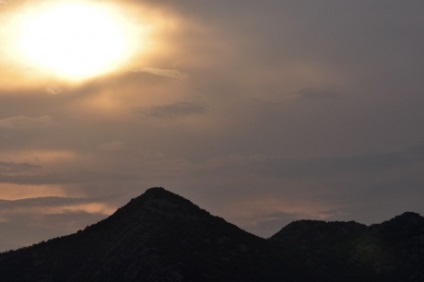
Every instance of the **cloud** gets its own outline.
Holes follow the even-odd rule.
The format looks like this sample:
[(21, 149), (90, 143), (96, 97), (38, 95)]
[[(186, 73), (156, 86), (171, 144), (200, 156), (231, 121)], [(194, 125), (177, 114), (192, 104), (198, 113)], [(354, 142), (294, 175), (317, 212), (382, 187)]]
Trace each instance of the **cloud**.
[(120, 141), (112, 141), (110, 142), (104, 143), (100, 145), (100, 147), (102, 150), (109, 151), (119, 151), (124, 149), (124, 146), (122, 142)]
[[(79, 229), (98, 221), (113, 213), (117, 209), (103, 202), (92, 199), (63, 197), (42, 197), (8, 201), (0, 200), (0, 230), (2, 230), (2, 242), (0, 242), (0, 251), (24, 246), (36, 243), (42, 240), (46, 240), (53, 237), (61, 236), (75, 232)], [(20, 236), (16, 236), (16, 232), (19, 232)]]
[(109, 206), (105, 203), (82, 198), (54, 197), (43, 197), (39, 198), (31, 198), (15, 200), (0, 200), (1, 205), (0, 208), (0, 217), (2, 217), (4, 221), (10, 219), (6, 218), (11, 215), (31, 213), (41, 215), (76, 213), (96, 213), (104, 215), (109, 215), (115, 211), (115, 208)]
[(178, 70), (174, 69), (168, 69), (149, 67), (145, 67), (135, 70), (132, 71), (134, 72), (145, 73), (157, 76), (174, 79), (181, 80), (185, 80), (189, 78), (189, 75)]
[(33, 128), (41, 128), (48, 127), (52, 126), (56, 124), (51, 116), (45, 115), (44, 116), (36, 117), (17, 116), (13, 117), (0, 119), (0, 128), (22, 129)]
[(16, 163), (26, 163), (31, 164), (36, 163), (36, 165), (41, 165), (44, 167), (48, 167), (57, 168), (59, 164), (70, 163), (77, 163), (82, 161), (86, 156), (82, 154), (75, 151), (65, 150), (54, 150), (56, 149), (47, 150), (43, 149), (39, 150), (28, 150), (17, 148), (19, 149), (6, 149), (0, 150), (0, 159), (12, 160)]
[(122, 172), (95, 171), (73, 170), (75, 171), (44, 172), (37, 174), (10, 175), (4, 174), (0, 174), (0, 183), (5, 183), (27, 185), (33, 185), (58, 184), (56, 185), (65, 184), (99, 183), (110, 182), (108, 183), (129, 182), (140, 179), (140, 175)]
[(306, 89), (299, 91), (299, 95), (301, 99), (310, 100), (321, 100), (336, 99), (341, 97), (341, 93), (337, 91), (331, 90), (308, 89), (307, 89)]
[(161, 118), (170, 118), (190, 116), (195, 115), (199, 115), (207, 113), (207, 109), (203, 106), (199, 104), (191, 102), (177, 102), (177, 103), (156, 107), (148, 111), (147, 115), (150, 117)]
[[(253, 213), (237, 218), (237, 223), (252, 227), (258, 232), (263, 228), (280, 228), (279, 217), (288, 220), (301, 214), (315, 203), (321, 203), (307, 215), (313, 215), (324, 209), (338, 209), (347, 205), (352, 219), (376, 220), (375, 214), (410, 207), (422, 212), (423, 148), (402, 149), (424, 141), (423, 118), (422, 52), (424, 39), (421, 35), (424, 18), (421, 13), (424, 2), (412, 1), (400, 5), (395, 1), (339, 1), (335, 5), (317, 1), (244, 1), (242, 6), (236, 1), (128, 1), (137, 16), (146, 10), (152, 27), (160, 26), (147, 43), (154, 51), (133, 59), (122, 71), (79, 84), (71, 84), (40, 76), (29, 70), (15, 70), (5, 67), (0, 70), (0, 172), (0, 198), (9, 199), (49, 196), (72, 197), (94, 197), (111, 194), (120, 199), (126, 199), (151, 186), (164, 186), (192, 199), (203, 207), (229, 219), (236, 217), (236, 209), (252, 211), (252, 203), (257, 203)], [(0, 19), (0, 34), (8, 25), (20, 2), (30, 5), (30, 1), (9, 1), (9, 5), (2, 7), (6, 15)], [(48, 220), (84, 220), (83, 212), (63, 215), (44, 215), (46, 229)], [(0, 65), (13, 66), (7, 62), (13, 57), (2, 56)], [(15, 226), (16, 233), (28, 234), (29, 230)], [(1, 234), (13, 227), (10, 223), (0, 229)], [(357, 205), (371, 204), (367, 212)], [(264, 199), (274, 198), (281, 201), (267, 203)], [(294, 204), (298, 209), (287, 209), (288, 204)], [(30, 223), (22, 217), (17, 221)], [(378, 218), (389, 219), (381, 213)], [(240, 207), (241, 197), (246, 202)], [(257, 210), (263, 206), (270, 210)], [(61, 126), (51, 126), (59, 121)]]
[(30, 198), (49, 197), (66, 197), (70, 195), (77, 196), (82, 196), (74, 193), (68, 193), (64, 191), (63, 187), (55, 185), (35, 185), (37, 186), (5, 183), (0, 183), (0, 199), (5, 200), (17, 200)]
[(51, 85), (48, 86), (47, 85), (45, 89), (47, 93), (53, 95), (57, 95), (63, 92), (63, 90), (57, 86)]
[(9, 173), (16, 173), (31, 170), (38, 169), (42, 168), (40, 166), (28, 163), (19, 163), (5, 162), (1, 162), (0, 160), (0, 174)]
[(356, 156), (350, 156), (330, 157), (303, 159), (291, 159), (279, 157), (256, 156), (248, 157), (227, 157), (210, 160), (206, 166), (214, 167), (221, 173), (239, 173), (249, 171), (249, 174), (254, 174), (271, 177), (284, 178), (312, 179), (315, 177), (328, 177), (346, 174), (373, 173), (395, 169), (403, 169), (418, 166), (424, 163), (424, 151), (422, 146), (416, 146), (404, 150), (377, 154), (373, 153)]

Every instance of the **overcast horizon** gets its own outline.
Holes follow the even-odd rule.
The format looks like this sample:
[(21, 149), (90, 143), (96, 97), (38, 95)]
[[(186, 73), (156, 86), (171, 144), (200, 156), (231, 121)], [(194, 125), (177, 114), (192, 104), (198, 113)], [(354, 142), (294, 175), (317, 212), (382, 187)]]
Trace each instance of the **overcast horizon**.
[[(225, 1), (188, 0), (174, 1), (111, 0), (106, 2), (129, 10), (127, 18), (137, 29), (137, 40), (129, 40), (134, 55), (116, 69), (76, 81), (40, 70), (23, 60), (11, 43), (20, 31), (7, 25), (19, 15), (37, 10), (40, 5), (55, 2), (36, 0), (0, 1), (0, 235), (0, 251), (21, 247), (54, 237), (72, 233), (107, 216), (150, 187), (162, 187), (186, 198), (202, 208), (250, 232), (263, 237), (270, 236), (292, 221), (298, 219), (353, 220), (366, 224), (379, 223), (407, 211), (424, 213), (424, 132), (423, 127), (424, 51), (424, 1), (401, 2), (392, 0), (360, 1), (265, 0)], [(82, 3), (100, 2), (87, 0)]]

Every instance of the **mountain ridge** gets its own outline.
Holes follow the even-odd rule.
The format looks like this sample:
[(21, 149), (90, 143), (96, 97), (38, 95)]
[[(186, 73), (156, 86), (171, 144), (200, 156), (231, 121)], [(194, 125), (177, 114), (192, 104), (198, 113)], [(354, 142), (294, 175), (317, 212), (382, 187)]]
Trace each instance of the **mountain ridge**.
[(146, 190), (143, 194), (131, 200), (109, 217), (73, 234), (57, 238), (28, 247), (0, 254), (0, 281), (343, 281), (397, 281), (401, 278), (405, 281), (419, 281), (424, 275), (418, 266), (424, 262), (424, 218), (416, 213), (408, 212), (382, 223), (369, 226), (354, 222), (329, 222), (306, 220), (292, 222), (268, 239), (261, 238), (247, 232), (219, 217), (213, 216), (190, 201), (161, 187), (155, 187)]

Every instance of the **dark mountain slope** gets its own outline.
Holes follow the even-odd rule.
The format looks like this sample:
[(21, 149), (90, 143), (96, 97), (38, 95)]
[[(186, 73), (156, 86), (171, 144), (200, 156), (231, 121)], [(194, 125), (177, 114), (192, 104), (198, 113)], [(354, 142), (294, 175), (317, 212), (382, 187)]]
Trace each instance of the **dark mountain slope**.
[(307, 267), (309, 272), (313, 272), (317, 275), (326, 277), (328, 281), (362, 281), (365, 276), (369, 282), (375, 280), (374, 273), (368, 263), (374, 263), (374, 257), (379, 255), (378, 244), (378, 240), (367, 233), (367, 226), (354, 222), (328, 222), (308, 220), (294, 221), (288, 225), (279, 232), (270, 238), (271, 241), (278, 242), (282, 247), (290, 248), (293, 252), (297, 252), (303, 259), (301, 263)]
[(305, 220), (293, 222), (269, 239), (283, 247), (286, 253), (288, 249), (297, 254), (302, 258), (301, 264), (306, 267), (308, 272), (328, 281), (424, 281), (424, 218), (417, 214), (408, 212), (388, 221), (368, 227), (355, 222), (329, 222)]
[(151, 188), (139, 197), (133, 200), (110, 217), (75, 234), (56, 239), (27, 248), (0, 255), (0, 281), (306, 281), (311, 279), (303, 271), (297, 270), (299, 266), (285, 251), (275, 250), (269, 242), (246, 232), (220, 218), (212, 216), (185, 199), (161, 188)]
[(268, 240), (259, 238), (246, 232), (218, 217), (213, 216), (185, 199), (161, 188), (151, 188), (139, 197), (132, 200), (110, 217), (75, 234), (55, 239), (22, 249), (0, 254), (0, 281), (170, 281), (327, 281), (424, 281), (424, 218), (416, 213), (405, 213), (381, 224), (367, 226), (354, 222), (330, 222), (307, 220), (297, 221), (288, 225)]
[(388, 221), (378, 224), (372, 225), (369, 230), (380, 238), (381, 244), (385, 246), (390, 259), (386, 261), (384, 266), (386, 271), (382, 273), (383, 281), (424, 281), (424, 218), (417, 213), (407, 212)]

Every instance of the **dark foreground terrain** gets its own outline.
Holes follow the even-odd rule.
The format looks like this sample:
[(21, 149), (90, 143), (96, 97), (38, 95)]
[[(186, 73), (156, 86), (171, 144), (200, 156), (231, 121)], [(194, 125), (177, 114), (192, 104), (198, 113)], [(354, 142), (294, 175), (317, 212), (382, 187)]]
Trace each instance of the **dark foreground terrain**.
[(305, 220), (291, 223), (269, 239), (262, 239), (246, 232), (218, 217), (212, 216), (189, 201), (162, 188), (151, 188), (142, 195), (132, 200), (110, 217), (75, 234), (50, 240), (33, 246), (0, 254), (0, 281), (280, 281), (424, 281), (424, 218), (415, 213), (408, 212), (380, 224), (367, 226), (354, 222), (329, 222)]

